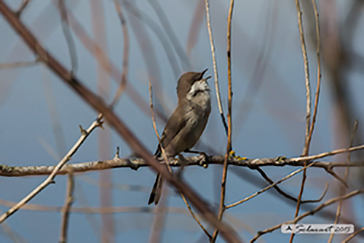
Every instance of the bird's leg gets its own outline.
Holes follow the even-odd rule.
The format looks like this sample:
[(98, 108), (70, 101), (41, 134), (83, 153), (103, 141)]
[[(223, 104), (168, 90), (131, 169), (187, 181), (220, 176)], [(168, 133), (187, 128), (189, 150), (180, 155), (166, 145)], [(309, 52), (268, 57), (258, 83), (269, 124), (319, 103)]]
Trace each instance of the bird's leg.
[(188, 163), (188, 162), (185, 157), (182, 154), (178, 154), (178, 159), (181, 165), (180, 169), (177, 170), (176, 174), (178, 178), (181, 178), (182, 174), (182, 172), (184, 168)]
[(196, 151), (187, 149), (183, 152), (190, 153), (198, 154), (202, 157), (201, 158), (199, 161), (199, 165), (205, 168), (209, 167), (208, 166), (207, 162), (208, 160), (208, 155), (204, 152)]

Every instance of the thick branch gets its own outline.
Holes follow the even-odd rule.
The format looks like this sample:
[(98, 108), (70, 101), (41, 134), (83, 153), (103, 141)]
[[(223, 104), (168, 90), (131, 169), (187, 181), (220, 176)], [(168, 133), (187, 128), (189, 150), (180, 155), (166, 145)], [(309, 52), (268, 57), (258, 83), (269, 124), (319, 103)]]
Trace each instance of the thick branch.
[[(140, 168), (150, 166), (147, 162), (141, 158), (129, 159), (116, 158), (104, 161), (95, 161), (76, 163), (70, 163), (62, 167), (57, 173), (57, 175), (65, 175), (71, 170), (75, 173), (89, 172), (115, 168), (129, 168), (136, 170)], [(282, 160), (277, 160), (277, 158), (247, 159), (243, 160), (236, 158), (229, 158), (228, 163), (230, 165), (253, 168), (255, 167), (268, 166), (276, 166), (280, 167), (285, 166), (304, 166), (304, 161), (290, 161), (290, 159)], [(14, 166), (0, 165), (0, 176), (13, 177), (30, 176), (49, 175), (54, 170), (54, 166)], [(185, 157), (187, 163), (182, 166), (203, 166), (217, 164), (223, 164), (224, 160), (224, 156), (216, 155), (214, 156), (209, 156), (205, 159), (200, 156)], [(327, 162), (313, 161), (306, 164), (309, 165), (315, 162), (311, 167), (317, 167), (325, 169), (331, 169), (335, 167), (364, 167), (364, 161), (353, 162), (349, 164), (345, 162)], [(180, 167), (181, 165), (178, 159), (170, 160), (169, 166), (173, 167)]]

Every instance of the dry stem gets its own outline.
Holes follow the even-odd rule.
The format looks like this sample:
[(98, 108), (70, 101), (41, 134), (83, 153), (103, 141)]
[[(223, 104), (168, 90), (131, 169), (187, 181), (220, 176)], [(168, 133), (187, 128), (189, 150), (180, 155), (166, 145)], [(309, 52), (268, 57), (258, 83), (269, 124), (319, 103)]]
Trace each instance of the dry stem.
[(228, 132), (228, 128), (225, 119), (222, 106), (219, 88), (218, 77), (217, 66), (215, 52), (215, 47), (212, 34), (211, 23), (210, 17), (209, 4), (208, 0), (205, 0), (206, 18), (207, 26), (209, 37), (210, 42), (211, 50), (213, 65), (215, 81), (215, 85), (217, 101), (219, 112), (225, 129), (226, 135)]
[(57, 174), (57, 173), (62, 167), (64, 165), (70, 160), (73, 155), (78, 149), (86, 139), (93, 130), (97, 127), (101, 125), (100, 120), (98, 119), (92, 123), (90, 127), (86, 130), (81, 129), (81, 135), (77, 142), (74, 145), (63, 158), (54, 168), (52, 172), (45, 181), (36, 188), (19, 202), (7, 211), (7, 212), (0, 216), (0, 224), (6, 219), (16, 212), (18, 210), (25, 204), (31, 200), (33, 198), (51, 183), (55, 183), (54, 179)]
[[(222, 220), (223, 215), (225, 208), (226, 181), (227, 179), (228, 160), (229, 154), (232, 149), (232, 93), (231, 70), (231, 23), (233, 11), (234, 4), (234, 0), (231, 0), (229, 10), (228, 16), (227, 39), (227, 51), (228, 73), (228, 112), (227, 116), (228, 120), (228, 134), (226, 151), (224, 161), (222, 179), (221, 186), (220, 203), (218, 217), (219, 220)], [(217, 228), (216, 228), (211, 238), (210, 242), (215, 242), (219, 232)]]
[(67, 241), (67, 235), (69, 218), (71, 206), (74, 200), (73, 201), (74, 185), (74, 177), (72, 172), (71, 171), (68, 175), (67, 188), (66, 193), (66, 197), (64, 206), (62, 210), (63, 216), (62, 218), (61, 229), (60, 243), (66, 243)]

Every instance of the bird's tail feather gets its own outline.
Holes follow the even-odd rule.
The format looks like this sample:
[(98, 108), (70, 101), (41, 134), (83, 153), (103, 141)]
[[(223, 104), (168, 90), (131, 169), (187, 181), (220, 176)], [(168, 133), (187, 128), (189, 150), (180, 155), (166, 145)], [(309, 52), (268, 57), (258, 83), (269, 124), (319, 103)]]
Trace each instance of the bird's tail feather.
[(157, 205), (160, 199), (162, 191), (163, 179), (160, 173), (158, 173), (154, 184), (149, 198), (148, 205), (149, 205), (154, 202), (155, 204), (156, 205)]

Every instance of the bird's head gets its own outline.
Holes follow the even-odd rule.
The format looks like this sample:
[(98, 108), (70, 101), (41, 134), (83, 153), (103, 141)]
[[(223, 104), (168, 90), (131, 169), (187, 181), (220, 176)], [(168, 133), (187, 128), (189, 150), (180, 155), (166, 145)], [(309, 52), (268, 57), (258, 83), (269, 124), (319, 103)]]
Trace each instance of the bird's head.
[(198, 91), (199, 89), (198, 87), (208, 88), (208, 90), (209, 90), (207, 82), (206, 81), (212, 76), (209, 76), (205, 78), (203, 78), (204, 75), (208, 69), (203, 70), (205, 71), (199, 72), (188, 72), (183, 74), (178, 81), (177, 88), (177, 93), (179, 101), (185, 99), (190, 92)]

